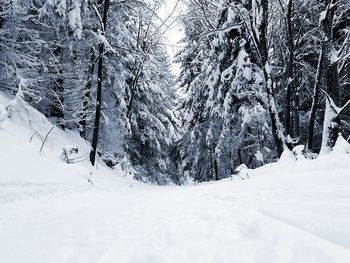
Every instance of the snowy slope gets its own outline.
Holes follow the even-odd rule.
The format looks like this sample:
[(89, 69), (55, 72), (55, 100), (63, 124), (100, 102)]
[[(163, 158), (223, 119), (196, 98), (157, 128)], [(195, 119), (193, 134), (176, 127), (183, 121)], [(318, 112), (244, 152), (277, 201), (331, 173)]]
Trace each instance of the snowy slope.
[[(64, 131), (52, 125), (43, 115), (31, 107), (19, 98), (12, 98), (0, 93), (0, 107), (7, 109), (4, 120), (1, 125), (0, 130), (0, 163), (0, 200), (4, 200), (8, 201), (14, 199), (30, 197), (36, 197), (43, 195), (80, 190), (90, 190), (91, 186), (88, 182), (92, 170), (88, 160), (89, 148), (89, 144), (80, 138), (79, 135), (70, 131)], [(82, 161), (75, 164), (66, 164), (62, 159), (63, 148), (67, 146), (78, 146), (79, 152), (76, 156)], [(112, 177), (112, 172), (101, 164), (98, 171), (93, 173), (93, 181), (106, 183), (105, 177)], [(122, 173), (118, 168), (113, 174), (119, 174), (119, 179)], [(48, 136), (44, 144), (42, 151), (40, 151), (46, 136)]]
[[(344, 263), (350, 262), (350, 156), (345, 142), (339, 142), (336, 151), (312, 161), (287, 159), (255, 170), (242, 171), (241, 176), (249, 179), (233, 178), (214, 183), (209, 183), (179, 187), (164, 187), (144, 185), (125, 178), (120, 170), (112, 171), (100, 165), (94, 175), (94, 187), (86, 181), (91, 169), (87, 162), (68, 165), (60, 160), (60, 151), (65, 144), (78, 145), (83, 151), (88, 151), (88, 145), (74, 134), (54, 129), (49, 141), (43, 152), (39, 152), (41, 140), (37, 138), (29, 142), (32, 131), (20, 110), (18, 114), (2, 123), (0, 135), (0, 263), (53, 263), (58, 262), (107, 263), (208, 262), (247, 263), (278, 262), (321, 263), (325, 262)], [(46, 131), (50, 126), (36, 111), (30, 112), (38, 116), (31, 125)], [(0, 95), (0, 104), (8, 105), (10, 100)]]

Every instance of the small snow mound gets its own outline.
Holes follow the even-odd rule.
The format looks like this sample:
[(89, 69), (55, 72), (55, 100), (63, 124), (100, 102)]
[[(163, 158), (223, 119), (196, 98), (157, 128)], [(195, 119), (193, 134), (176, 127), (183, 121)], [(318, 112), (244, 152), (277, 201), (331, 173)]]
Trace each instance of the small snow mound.
[(264, 157), (262, 152), (261, 151), (257, 151), (255, 154), (255, 157), (258, 161), (263, 162), (264, 161)]
[(305, 148), (305, 146), (303, 145), (298, 145), (294, 147), (292, 151), (294, 155), (298, 155), (303, 154), (303, 152)]
[(0, 129), (2, 129), (2, 125), (1, 127), (2, 122), (6, 120), (8, 117), (8, 113), (4, 105), (0, 104)]
[(349, 154), (350, 152), (350, 144), (345, 140), (341, 134), (339, 134), (339, 135), (335, 144), (335, 145), (332, 150), (331, 154), (342, 154), (340, 155)]
[(238, 166), (235, 170), (235, 171), (239, 171), (248, 170), (249, 168), (244, 164), (242, 164)]
[(282, 162), (295, 161), (295, 157), (293, 153), (293, 152), (286, 148), (282, 153), (279, 160), (278, 161), (278, 162)]
[(304, 154), (305, 146), (303, 145), (298, 145), (294, 147), (292, 151), (297, 161), (301, 160), (305, 160), (306, 158)]
[(232, 176), (237, 176), (243, 180), (247, 179), (249, 178), (249, 174), (248, 172), (249, 168), (244, 164), (242, 164), (238, 166), (233, 173)]

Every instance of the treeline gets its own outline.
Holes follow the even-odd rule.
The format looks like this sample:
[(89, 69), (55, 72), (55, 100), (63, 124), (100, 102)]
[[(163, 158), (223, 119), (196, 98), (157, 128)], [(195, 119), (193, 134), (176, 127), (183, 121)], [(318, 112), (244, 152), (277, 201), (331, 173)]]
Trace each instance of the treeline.
[(240, 164), (253, 168), (277, 160), (283, 153), (300, 144), (306, 145), (305, 154), (311, 157), (332, 147), (340, 131), (347, 140), (349, 135), (348, 103), (350, 96), (350, 1), (343, 0), (186, 0), (186, 10), (179, 18), (185, 31), (184, 47), (175, 59), (182, 65), (177, 86), (171, 73), (163, 36), (169, 25), (157, 15), (165, 0), (0, 0), (0, 88), (14, 94), (21, 90), (25, 99), (48, 117), (56, 125), (64, 129), (76, 130), (93, 145), (90, 158), (93, 165), (98, 154), (110, 164), (117, 160), (133, 171), (138, 180), (161, 184), (182, 183), (188, 180), (202, 181), (217, 180), (230, 176)]
[(229, 176), (239, 164), (245, 164), (250, 167), (255, 167), (272, 161), (280, 157), (283, 151), (292, 149), (295, 145), (302, 144), (307, 146), (306, 153), (310, 156), (320, 151), (321, 145), (324, 150), (333, 146), (340, 131), (347, 140), (349, 121), (346, 115), (348, 107), (340, 109), (350, 98), (350, 1), (344, 0), (188, 0), (188, 9), (181, 19), (186, 33), (185, 47), (179, 55), (177, 60), (183, 65), (180, 81), (184, 97), (180, 109), (185, 132), (178, 144), (178, 157), (181, 161), (179, 167), (189, 176), (199, 181), (216, 180)]

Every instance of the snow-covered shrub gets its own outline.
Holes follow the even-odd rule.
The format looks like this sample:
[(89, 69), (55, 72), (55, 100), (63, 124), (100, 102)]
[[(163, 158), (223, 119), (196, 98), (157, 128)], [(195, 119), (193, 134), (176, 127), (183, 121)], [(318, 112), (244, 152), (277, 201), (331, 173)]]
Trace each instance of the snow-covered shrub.
[(284, 150), (281, 155), (278, 161), (279, 162), (284, 162), (295, 161), (295, 156), (292, 151), (287, 148), (287, 149)]

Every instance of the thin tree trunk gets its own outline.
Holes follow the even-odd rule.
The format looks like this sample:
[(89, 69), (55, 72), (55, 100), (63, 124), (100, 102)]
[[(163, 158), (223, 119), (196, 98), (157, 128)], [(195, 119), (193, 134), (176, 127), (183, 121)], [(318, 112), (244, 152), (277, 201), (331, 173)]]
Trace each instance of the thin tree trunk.
[(293, 118), (294, 122), (294, 126), (293, 135), (296, 137), (300, 137), (300, 118), (299, 114), (300, 108), (300, 97), (299, 90), (297, 87), (295, 94), (295, 96), (293, 108), (293, 114), (294, 114)]
[(291, 112), (292, 98), (292, 93), (293, 87), (292, 82), (293, 74), (294, 52), (293, 34), (292, 29), (292, 9), (293, 1), (289, 0), (288, 4), (287, 13), (287, 42), (289, 55), (286, 67), (286, 84), (287, 88), (286, 97), (286, 111), (285, 120), (286, 134), (289, 135), (292, 133), (292, 122), (291, 118), (292, 110)]
[[(96, 111), (95, 116), (95, 121), (94, 125), (92, 142), (91, 146), (90, 159), (91, 164), (94, 166), (95, 164), (97, 149), (99, 132), (100, 122), (101, 109), (102, 99), (102, 93), (103, 71), (103, 59), (105, 47), (104, 41), (100, 44), (99, 51), (98, 71), (97, 86)], [(103, 25), (102, 34), (106, 34), (107, 16), (109, 5), (109, 0), (104, 0), (104, 4)]]
[(319, 57), (315, 82), (314, 87), (312, 103), (311, 111), (309, 120), (308, 139), (308, 149), (312, 150), (313, 146), (314, 128), (316, 118), (316, 114), (318, 105), (320, 90), (319, 84), (321, 76), (321, 72), (323, 56), (323, 50), (321, 50)]
[(58, 43), (54, 50), (55, 61), (55, 65), (54, 72), (57, 76), (54, 80), (52, 92), (53, 91), (54, 94), (53, 103), (50, 110), (50, 116), (56, 118), (57, 125), (64, 130), (65, 129), (64, 118), (64, 107), (63, 109), (64, 97), (63, 95), (64, 91), (64, 85), (63, 70), (61, 66), (62, 60), (64, 55), (63, 53), (63, 49)]
[(326, 7), (326, 15), (324, 19), (320, 21), (322, 46), (324, 54), (323, 65), (322, 67), (323, 71), (321, 74), (321, 81), (322, 89), (327, 91), (330, 96), (331, 96), (335, 103), (339, 104), (339, 85), (338, 66), (336, 62), (332, 61), (332, 55), (335, 51), (334, 43), (333, 38), (333, 23), (335, 10), (337, 7), (336, 0), (323, 0)]
[(87, 134), (87, 120), (86, 120), (88, 113), (90, 96), (91, 92), (93, 75), (94, 74), (95, 62), (95, 57), (93, 48), (91, 48), (91, 61), (89, 67), (88, 78), (87, 82), (85, 86), (86, 87), (85, 91), (83, 95), (83, 105), (79, 123), (80, 129), (80, 134), (82, 138), (86, 139)]
[(100, 46), (99, 51), (100, 55), (99, 56), (98, 69), (97, 90), (96, 106), (95, 117), (94, 127), (93, 132), (93, 136), (90, 155), (90, 161), (93, 166), (95, 165), (95, 161), (97, 150), (98, 140), (100, 121), (101, 110), (102, 94), (102, 84), (103, 78), (102, 80), (103, 66), (103, 55), (105, 47), (104, 48), (104, 43), (101, 43)]
[(270, 74), (269, 69), (265, 69), (269, 67), (270, 66), (265, 66), (264, 73), (265, 78), (266, 82), (266, 89), (268, 97), (268, 108), (270, 116), (272, 133), (275, 143), (275, 145), (278, 156), (281, 156), (284, 150), (286, 145), (283, 132), (283, 128), (282, 124), (279, 119), (277, 108), (275, 101), (272, 85), (272, 80)]
[(338, 71), (336, 62), (332, 62), (331, 58), (334, 51), (333, 34), (333, 26), (334, 10), (336, 7), (334, 0), (323, 0), (325, 10), (322, 11), (327, 13), (320, 21), (321, 50), (319, 58), (318, 66), (316, 75), (316, 79), (314, 89), (314, 93), (310, 116), (309, 124), (308, 139), (308, 148), (312, 150), (313, 146), (314, 128), (320, 90), (321, 89), (328, 92), (331, 97), (334, 98), (334, 101), (339, 104), (339, 82)]
[(261, 61), (262, 59), (261, 65), (263, 69), (265, 80), (266, 90), (268, 97), (268, 105), (271, 122), (271, 127), (276, 149), (278, 156), (280, 156), (285, 148), (286, 144), (283, 132), (283, 126), (279, 119), (277, 108), (275, 101), (273, 89), (272, 85), (271, 70), (268, 61), (268, 48), (267, 35), (268, 19), (268, 15), (269, 1), (267, 0), (261, 2), (262, 8), (262, 20), (260, 28), (260, 48), (259, 46), (261, 57)]

